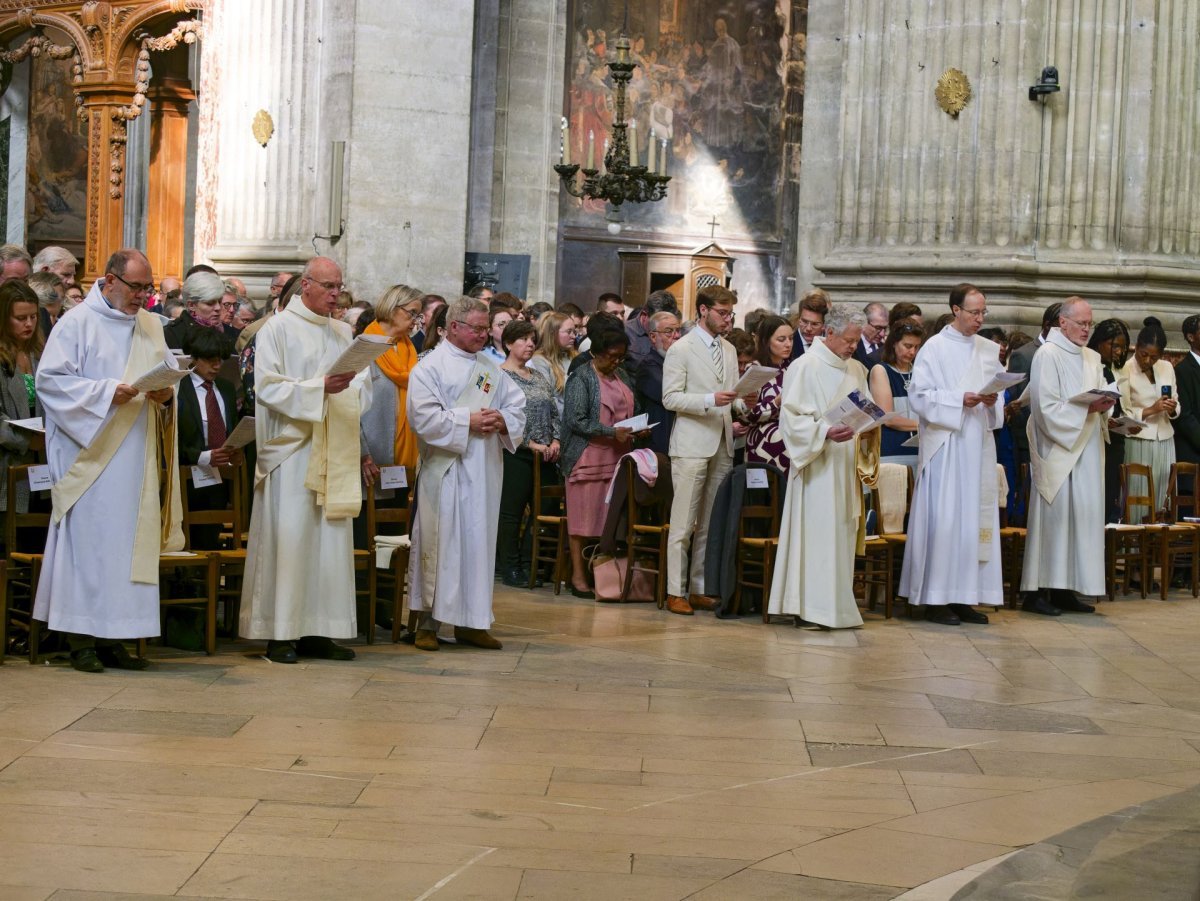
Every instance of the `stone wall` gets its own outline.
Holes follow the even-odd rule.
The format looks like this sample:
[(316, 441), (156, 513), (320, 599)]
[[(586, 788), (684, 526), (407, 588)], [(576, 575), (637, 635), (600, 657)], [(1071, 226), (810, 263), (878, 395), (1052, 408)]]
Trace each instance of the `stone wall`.
[[(1002, 0), (984, 5), (936, 0), (812, 0), (809, 18), (807, 83), (798, 234), (800, 289), (814, 283), (849, 301), (913, 299), (941, 312), (950, 284), (967, 279), (984, 287), (1000, 322), (1034, 325), (1048, 300), (1078, 293), (1096, 302), (1098, 318), (1113, 312), (1139, 323), (1146, 311), (1159, 314), (1170, 328), (1194, 310), (1188, 305), (1200, 284), (1200, 204), (1192, 200), (1192, 186), (1200, 183), (1200, 117), (1192, 98), (1197, 87), (1199, 9), (1184, 0)], [(937, 79), (950, 66), (967, 73), (974, 96), (956, 120), (940, 110), (933, 95)], [(1054, 64), (1059, 70), (1063, 90), (1037, 103), (1026, 96), (1044, 66)]]

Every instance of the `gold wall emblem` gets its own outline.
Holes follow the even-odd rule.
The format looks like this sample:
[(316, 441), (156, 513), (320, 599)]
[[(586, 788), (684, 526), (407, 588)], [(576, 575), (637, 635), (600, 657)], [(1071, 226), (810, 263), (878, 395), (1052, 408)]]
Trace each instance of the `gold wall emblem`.
[(961, 70), (954, 68), (949, 68), (940, 77), (935, 88), (935, 97), (941, 109), (952, 117), (957, 118), (970, 100), (972, 95), (970, 83), (966, 75)]
[(252, 125), (252, 131), (253, 135), (259, 144), (265, 148), (274, 132), (274, 124), (271, 116), (267, 111), (260, 109), (255, 116)]

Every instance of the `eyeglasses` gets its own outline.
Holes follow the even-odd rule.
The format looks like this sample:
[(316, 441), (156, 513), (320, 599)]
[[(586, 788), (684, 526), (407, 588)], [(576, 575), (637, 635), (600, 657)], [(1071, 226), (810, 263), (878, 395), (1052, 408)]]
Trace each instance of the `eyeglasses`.
[(470, 331), (476, 335), (481, 335), (486, 334), (489, 330), (489, 326), (475, 326), (470, 324), (463, 320), (451, 320), (452, 323), (459, 325), (463, 328)]
[(221, 305), (222, 308), (228, 310), (236, 310), (238, 305), (236, 302), (232, 303), (226, 303), (222, 302)]
[(154, 284), (148, 284), (132, 283), (126, 280), (115, 272), (110, 272), (105, 275), (111, 275), (131, 290), (136, 295), (144, 295), (154, 292)]
[(725, 320), (732, 320), (735, 314), (733, 310), (724, 310), (713, 308), (709, 308), (709, 312), (716, 315)]
[(319, 286), (326, 292), (331, 293), (340, 293), (345, 286), (343, 282), (327, 282), (314, 279), (310, 277), (305, 277), (306, 281)]
[(1071, 322), (1082, 329), (1090, 331), (1093, 327), (1094, 323), (1093, 321), (1083, 321), (1075, 320), (1069, 317), (1063, 317), (1067, 321)]
[(682, 334), (682, 328), (674, 328), (672, 329), (659, 329), (655, 330), (655, 334), (678, 336)]
[(973, 318), (986, 319), (988, 315), (988, 311), (986, 307), (983, 307), (978, 309), (972, 310), (961, 307), (957, 308), (963, 313)]
[(405, 313), (410, 319), (418, 319), (422, 315), (419, 309), (415, 310), (404, 307), (398, 307), (396, 311)]

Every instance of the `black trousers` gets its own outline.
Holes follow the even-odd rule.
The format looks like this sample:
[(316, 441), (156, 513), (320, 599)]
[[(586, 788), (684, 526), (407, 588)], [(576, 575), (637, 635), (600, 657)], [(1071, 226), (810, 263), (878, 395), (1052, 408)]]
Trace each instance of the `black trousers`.
[[(522, 546), (522, 524), (532, 505), (534, 485), (533, 471), (534, 467), (533, 452), (525, 447), (514, 453), (504, 453), (503, 485), (501, 493), (497, 547), (497, 562), (502, 572), (522, 567), (522, 558), (529, 554), (531, 533), (528, 527), (524, 531), (526, 540)], [(557, 466), (543, 462), (542, 473), (543, 484), (558, 485), (559, 477)]]

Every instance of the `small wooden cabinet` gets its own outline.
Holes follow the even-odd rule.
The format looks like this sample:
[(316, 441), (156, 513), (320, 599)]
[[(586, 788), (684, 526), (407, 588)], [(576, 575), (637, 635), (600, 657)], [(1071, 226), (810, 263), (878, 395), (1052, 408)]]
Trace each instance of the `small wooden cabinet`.
[(675, 250), (664, 248), (652, 250), (618, 250), (621, 266), (621, 296), (626, 305), (635, 308), (640, 307), (651, 292), (658, 290), (670, 290), (675, 296), (685, 319), (694, 318), (696, 295), (701, 288), (715, 284), (728, 287), (731, 281), (734, 258), (714, 241), (690, 250)]

